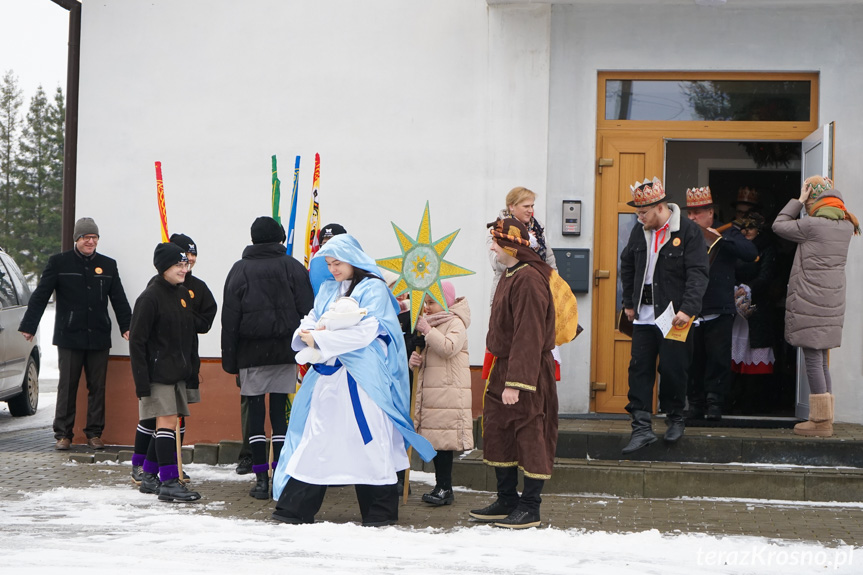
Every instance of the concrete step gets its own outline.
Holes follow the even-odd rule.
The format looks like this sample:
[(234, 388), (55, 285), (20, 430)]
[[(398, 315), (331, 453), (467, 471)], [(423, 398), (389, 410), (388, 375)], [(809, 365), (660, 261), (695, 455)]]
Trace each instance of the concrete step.
[[(784, 465), (763, 466), (737, 463), (721, 464), (645, 461), (623, 461), (558, 458), (553, 473), (544, 489), (544, 493), (567, 494), (596, 494), (620, 497), (658, 498), (703, 497), (787, 500), (792, 501), (863, 501), (863, 469), (826, 467), (804, 467)], [(455, 459), (453, 471), (454, 484), (478, 490), (495, 492), (496, 488), (495, 472), (493, 468), (483, 463), (481, 451), (475, 450)], [(414, 467), (429, 472), (435, 471), (433, 465), (414, 460)]]
[[(557, 458), (552, 476), (543, 490), (549, 494), (593, 494), (614, 497), (662, 498), (701, 497), (786, 500), (793, 501), (863, 501), (863, 468), (732, 463), (700, 463), (665, 461), (606, 460), (584, 458)], [(494, 492), (496, 488), (495, 470), (483, 462), (482, 450), (472, 450), (455, 459), (453, 469), (453, 484), (471, 489)], [(225, 440), (219, 444), (201, 444), (183, 448), (184, 463), (235, 464), (240, 443)], [(70, 452), (69, 459), (83, 463), (106, 461), (128, 462), (133, 454), (128, 448), (114, 446), (102, 452)], [(414, 453), (412, 469), (434, 473), (434, 464), (422, 462)]]
[[(734, 435), (723, 429), (707, 430), (703, 428), (694, 429), (688, 428), (684, 437), (675, 444), (669, 445), (662, 441), (665, 425), (655, 425), (654, 430), (661, 440), (626, 457), (632, 461), (639, 461), (720, 464), (735, 463), (772, 464), (863, 468), (863, 440), (836, 438), (806, 438), (795, 436), (787, 429), (784, 434), (750, 435)], [(569, 430), (560, 430), (556, 456), (568, 459), (589, 459), (614, 462), (622, 459), (621, 449), (629, 442), (630, 430), (600, 432)]]

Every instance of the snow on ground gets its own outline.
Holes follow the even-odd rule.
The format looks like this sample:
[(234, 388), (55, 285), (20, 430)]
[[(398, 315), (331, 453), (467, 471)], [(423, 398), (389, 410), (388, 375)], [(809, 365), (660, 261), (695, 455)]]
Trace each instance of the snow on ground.
[(664, 536), (655, 531), (630, 534), (588, 533), (578, 530), (538, 529), (513, 533), (486, 526), (460, 528), (450, 532), (395, 527), (372, 530), (351, 524), (318, 523), (301, 527), (256, 521), (211, 517), (202, 512), (222, 505), (217, 501), (200, 504), (166, 504), (122, 486), (76, 489), (59, 488), (7, 504), (0, 518), (0, 548), (4, 549), (4, 565), (12, 568), (11, 573), (48, 573), (62, 570), (64, 574), (112, 573), (136, 565), (154, 573), (164, 570), (210, 574), (286, 570), (298, 573), (347, 574), (381, 573), (444, 574), (593, 574), (688, 575), (728, 573), (787, 573), (792, 566), (794, 573), (855, 573), (854, 561), (863, 556), (863, 550), (848, 547), (830, 548), (806, 544), (791, 544), (750, 537), (714, 537), (702, 535)]
[[(445, 531), (428, 528), (395, 527), (372, 529), (353, 524), (320, 523), (298, 526), (243, 519), (227, 519), (206, 514), (225, 507), (219, 500), (190, 504), (159, 503), (155, 497), (130, 490), (125, 480), (115, 485), (78, 489), (59, 488), (39, 493), (23, 494), (23, 500), (5, 502), (0, 518), (0, 549), (4, 550), (3, 572), (36, 574), (61, 572), (65, 575), (113, 573), (137, 566), (153, 573), (168, 570), (191, 574), (221, 574), (289, 572), (333, 575), (342, 574), (500, 575), (519, 574), (577, 575), (581, 574), (694, 575), (753, 573), (759, 574), (860, 573), (863, 549), (845, 546), (832, 548), (753, 537), (717, 537), (698, 534), (662, 535), (657, 530), (625, 534), (549, 528), (512, 532), (481, 525)], [(196, 481), (248, 480), (233, 473), (233, 466), (209, 466), (194, 464), (186, 467)], [(433, 475), (414, 472), (415, 479), (431, 481)]]
[(23, 430), (26, 429), (47, 428), (49, 433), (52, 428), (56, 401), (56, 391), (40, 392), (36, 414), (31, 416), (14, 417), (10, 414), (7, 403), (0, 401), (0, 433)]

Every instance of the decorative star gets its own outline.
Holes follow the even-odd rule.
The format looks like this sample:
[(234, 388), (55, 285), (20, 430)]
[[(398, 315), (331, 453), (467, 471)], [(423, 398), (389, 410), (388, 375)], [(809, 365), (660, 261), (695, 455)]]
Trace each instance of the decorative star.
[(375, 260), (380, 267), (398, 273), (400, 277), (392, 289), (393, 294), (397, 296), (409, 291), (411, 304), (411, 331), (415, 329), (417, 319), (423, 306), (426, 293), (448, 311), (440, 280), (449, 278), (474, 274), (471, 270), (455, 265), (443, 259), (460, 230), (451, 233), (438, 241), (431, 241), (429, 206), (427, 202), (423, 213), (416, 240), (412, 238), (391, 221), (402, 253), (398, 256)]

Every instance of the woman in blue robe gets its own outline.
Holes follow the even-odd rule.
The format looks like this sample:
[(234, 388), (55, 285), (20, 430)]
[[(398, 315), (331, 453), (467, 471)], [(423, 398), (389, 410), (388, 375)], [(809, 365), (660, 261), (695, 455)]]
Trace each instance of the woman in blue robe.
[[(321, 248), (314, 259), (323, 258), (334, 277), (322, 283), (313, 308), (293, 337), (293, 349), (299, 351), (312, 345), (321, 358), (306, 375), (293, 403), (287, 435), (273, 482), (273, 495), (278, 502), (272, 518), (286, 523), (312, 523), (322, 503), (328, 485), (355, 484), (363, 526), (393, 525), (398, 519), (397, 472), (410, 466), (405, 449), (410, 444), (426, 462), (436, 455), (430, 443), (415, 432), (409, 413), (409, 382), (403, 335), (397, 318), (398, 304), (379, 275), (379, 269), (352, 236), (343, 234), (334, 237)], [(352, 297), (367, 313), (356, 325), (335, 330), (317, 328), (318, 321), (340, 297)]]

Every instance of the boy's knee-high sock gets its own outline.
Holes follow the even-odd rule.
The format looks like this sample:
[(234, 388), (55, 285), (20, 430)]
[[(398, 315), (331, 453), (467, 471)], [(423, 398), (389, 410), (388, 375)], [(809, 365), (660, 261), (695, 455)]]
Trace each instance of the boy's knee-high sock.
[(154, 431), (150, 438), (146, 453), (145, 459), (143, 463), (143, 471), (146, 473), (156, 474), (159, 470), (159, 466), (156, 448), (156, 439), (155, 422), (154, 424)]
[(176, 479), (179, 475), (176, 463), (176, 440), (175, 431), (171, 429), (159, 428), (156, 432), (155, 440), (159, 471), (160, 481), (164, 483), (172, 479)]
[(249, 441), (252, 454), (252, 459), (253, 463), (252, 470), (255, 474), (266, 472), (269, 468), (267, 461), (267, 440), (264, 428), (264, 424), (266, 413), (265, 395), (258, 395), (256, 396), (248, 396), (249, 422), (249, 428), (250, 432)]
[(272, 428), (272, 435), (271, 439), (273, 451), (273, 457), (272, 468), (275, 469), (277, 465), (284, 442), (287, 429), (287, 422), (285, 416), (288, 400), (287, 394), (270, 393), (270, 420)]
[(142, 466), (145, 460), (153, 434), (155, 433), (155, 418), (139, 421), (136, 429), (134, 445), (134, 452), (132, 458), (132, 466)]
[(180, 440), (181, 446), (183, 443), (186, 430), (185, 421), (185, 416), (181, 416), (179, 417), (180, 425)]

